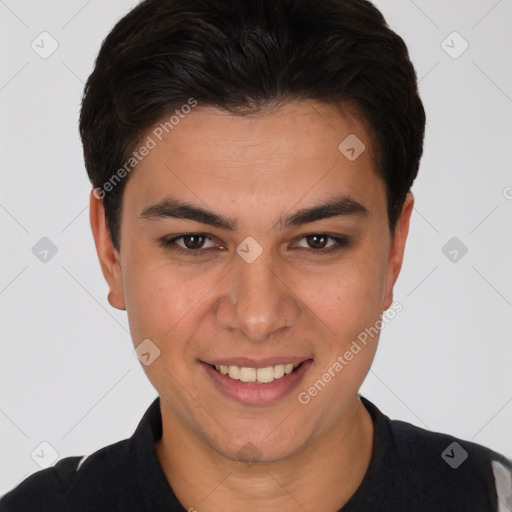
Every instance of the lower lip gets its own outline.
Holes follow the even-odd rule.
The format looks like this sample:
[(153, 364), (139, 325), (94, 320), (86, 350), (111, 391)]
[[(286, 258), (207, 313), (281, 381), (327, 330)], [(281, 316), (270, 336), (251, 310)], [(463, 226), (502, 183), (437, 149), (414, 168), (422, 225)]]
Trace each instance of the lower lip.
[(291, 393), (300, 383), (305, 373), (313, 362), (311, 359), (304, 362), (294, 371), (284, 376), (269, 383), (251, 383), (233, 379), (219, 372), (206, 363), (201, 362), (207, 373), (220, 391), (231, 398), (241, 403), (258, 405), (275, 403), (281, 400)]

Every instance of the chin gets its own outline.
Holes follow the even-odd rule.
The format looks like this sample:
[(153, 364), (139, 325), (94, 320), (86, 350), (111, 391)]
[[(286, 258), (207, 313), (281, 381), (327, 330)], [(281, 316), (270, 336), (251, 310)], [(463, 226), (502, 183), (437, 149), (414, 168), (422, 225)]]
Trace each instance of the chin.
[(304, 444), (294, 434), (289, 432), (285, 439), (271, 439), (271, 435), (261, 432), (272, 432), (259, 430), (252, 435), (247, 435), (247, 430), (243, 436), (229, 438), (223, 446), (211, 445), (220, 455), (232, 461), (255, 465), (276, 463), (287, 459), (300, 452)]

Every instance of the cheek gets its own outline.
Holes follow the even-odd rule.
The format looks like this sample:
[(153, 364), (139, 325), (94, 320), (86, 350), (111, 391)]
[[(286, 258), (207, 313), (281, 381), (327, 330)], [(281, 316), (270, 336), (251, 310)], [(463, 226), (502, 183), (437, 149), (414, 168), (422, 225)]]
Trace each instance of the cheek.
[(299, 294), (303, 301), (324, 324), (330, 328), (332, 335), (337, 336), (341, 335), (344, 339), (348, 336), (355, 336), (367, 326), (373, 325), (382, 311), (382, 298), (385, 287), (385, 265), (373, 250), (365, 253), (361, 252), (348, 258), (340, 265), (321, 272), (304, 274), (298, 289), (302, 290)]
[(203, 314), (211, 291), (218, 280), (208, 272), (191, 272), (187, 268), (169, 264), (165, 262), (155, 262), (148, 257), (146, 262), (143, 255), (138, 255), (123, 270), (124, 289), (130, 329), (135, 344), (146, 338), (151, 339), (162, 351), (175, 353), (184, 350), (186, 340), (191, 337), (199, 326), (197, 316)]
[[(367, 375), (374, 358), (380, 333), (379, 317), (382, 312), (382, 296), (384, 288), (384, 273), (385, 265), (373, 254), (366, 259), (359, 256), (341, 270), (331, 271), (324, 276), (318, 274), (315, 280), (316, 288), (308, 281), (308, 299), (315, 316), (319, 318), (318, 324), (326, 334), (320, 341), (322, 349), (317, 352), (317, 366), (310, 379), (303, 385), (299, 399), (300, 404), (312, 404), (311, 412), (315, 409), (321, 412), (326, 422), (339, 420), (341, 410), (349, 404), (342, 401), (356, 394)], [(330, 405), (336, 402), (341, 408), (334, 408)]]

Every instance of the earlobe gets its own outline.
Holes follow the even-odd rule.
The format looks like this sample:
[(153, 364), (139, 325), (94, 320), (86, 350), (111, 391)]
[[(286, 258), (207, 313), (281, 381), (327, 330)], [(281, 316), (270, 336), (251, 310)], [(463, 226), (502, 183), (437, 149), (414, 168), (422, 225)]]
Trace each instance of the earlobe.
[(103, 275), (109, 287), (108, 301), (115, 309), (126, 310), (126, 306), (124, 294), (121, 268), (119, 260), (119, 254), (113, 244), (106, 220), (104, 207), (102, 199), (98, 198), (93, 189), (90, 195), (90, 222), (98, 257)]
[(409, 190), (399, 218), (396, 225), (395, 232), (392, 239), (388, 261), (386, 281), (386, 286), (383, 309), (386, 310), (393, 304), (393, 289), (401, 270), (407, 237), (408, 236), (410, 220), (414, 206), (414, 195)]

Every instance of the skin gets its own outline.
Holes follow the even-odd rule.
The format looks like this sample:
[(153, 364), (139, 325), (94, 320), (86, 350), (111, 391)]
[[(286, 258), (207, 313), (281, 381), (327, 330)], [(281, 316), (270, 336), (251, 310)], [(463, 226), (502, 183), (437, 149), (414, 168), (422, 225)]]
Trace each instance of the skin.
[[(366, 328), (373, 326), (393, 301), (393, 287), (400, 272), (414, 199), (408, 194), (393, 237), (388, 226), (385, 183), (376, 175), (370, 137), (363, 121), (336, 108), (312, 101), (298, 101), (250, 117), (235, 116), (211, 107), (197, 107), (152, 150), (131, 174), (124, 191), (119, 254), (114, 248), (106, 226), (102, 202), (91, 193), (91, 224), (102, 270), (110, 289), (109, 300), (114, 307), (127, 310), (134, 346), (149, 338), (161, 352), (151, 365), (142, 367), (161, 398), (163, 434), (155, 449), (169, 483), (184, 507), (204, 511), (295, 511), (299, 509), (334, 512), (346, 503), (360, 484), (369, 465), (373, 447), (373, 424), (357, 393), (369, 370), (377, 348), (378, 334), (305, 406), (297, 400), (298, 392), (308, 390)], [(303, 356), (314, 359), (298, 388), (277, 403), (262, 405), (242, 404), (221, 393), (208, 378), (200, 361), (239, 356), (259, 358), (276, 355)], [(142, 210), (171, 196), (237, 220), (238, 231), (228, 231), (190, 220), (141, 218)], [(365, 206), (370, 215), (333, 217), (290, 228), (280, 226), (277, 219), (342, 194), (348, 195)], [(212, 238), (197, 245), (205, 255), (179, 255), (158, 242), (163, 237), (172, 238), (188, 234), (206, 234)], [(349, 134), (357, 134), (367, 149), (352, 163), (337, 148)], [(306, 236), (314, 233), (350, 237), (350, 244), (331, 254), (320, 255), (317, 251), (337, 244), (330, 238), (317, 245)], [(264, 249), (261, 255), (249, 265), (235, 250), (250, 235)], [(175, 243), (185, 251), (198, 251), (181, 239)]]

